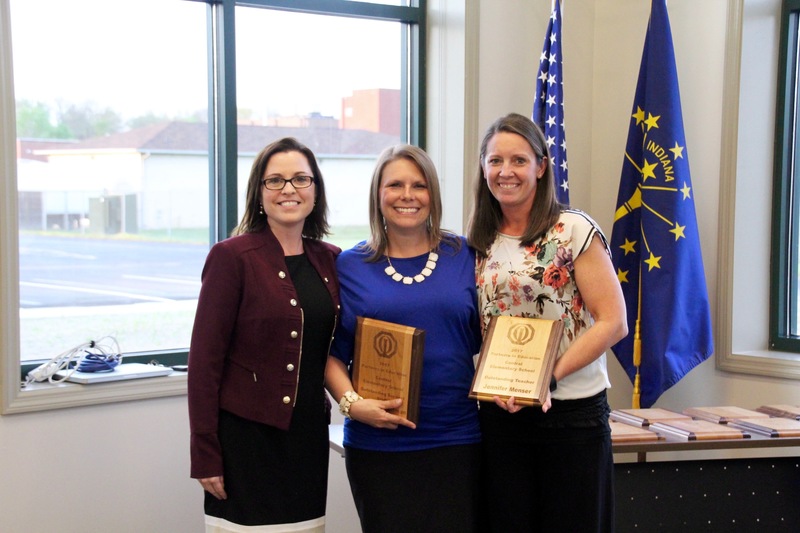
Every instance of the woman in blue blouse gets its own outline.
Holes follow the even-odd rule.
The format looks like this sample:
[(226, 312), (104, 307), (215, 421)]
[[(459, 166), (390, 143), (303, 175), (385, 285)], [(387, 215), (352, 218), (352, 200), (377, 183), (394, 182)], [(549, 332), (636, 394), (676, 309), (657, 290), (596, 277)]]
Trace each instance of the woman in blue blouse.
[[(413, 146), (399, 145), (382, 152), (373, 175), (370, 196), (371, 238), (338, 256), (336, 265), (341, 287), (341, 322), (336, 333), (326, 372), (326, 383), (333, 397), (340, 400), (340, 409), (347, 417), (344, 433), (345, 458), (349, 481), (364, 532), (452, 531), (462, 533), (474, 530), (477, 505), (480, 436), (476, 401), (467, 398), (474, 373), (473, 357), (480, 349), (480, 331), (475, 282), (475, 255), (462, 238), (440, 228), (442, 210), (438, 179), (434, 165), (425, 151)], [(358, 315), (425, 329), (424, 359), (421, 383), (419, 418), (416, 425), (389, 411), (400, 406), (400, 399), (384, 401), (363, 398), (354, 389), (347, 370), (353, 360), (356, 319)]]

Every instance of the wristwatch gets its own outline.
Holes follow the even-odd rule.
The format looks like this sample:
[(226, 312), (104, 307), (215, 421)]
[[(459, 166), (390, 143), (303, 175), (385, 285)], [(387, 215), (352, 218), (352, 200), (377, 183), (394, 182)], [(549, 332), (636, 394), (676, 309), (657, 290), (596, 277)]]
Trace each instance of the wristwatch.
[(549, 386), (549, 390), (550, 392), (554, 392), (557, 388), (558, 383), (555, 377), (556, 376), (551, 376), (550, 384)]

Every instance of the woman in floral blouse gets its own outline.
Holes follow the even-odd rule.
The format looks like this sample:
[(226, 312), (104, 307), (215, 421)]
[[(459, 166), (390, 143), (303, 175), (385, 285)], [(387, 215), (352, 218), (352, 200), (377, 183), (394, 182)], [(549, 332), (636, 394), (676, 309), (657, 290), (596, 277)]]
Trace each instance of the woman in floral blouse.
[(512, 399), (481, 403), (480, 418), (484, 444), (485, 491), (481, 512), (489, 531), (544, 531), (597, 532), (614, 530), (613, 467), (606, 390), (609, 386), (605, 351), (627, 334), (624, 299), (612, 265), (607, 240), (595, 222), (586, 213), (558, 204), (555, 195), (555, 180), (546, 142), (540, 129), (527, 117), (511, 113), (491, 124), (483, 139), (468, 238), (478, 254), (476, 275), (483, 328), (495, 314), (562, 320), (565, 326), (549, 395), (542, 407), (523, 408)]

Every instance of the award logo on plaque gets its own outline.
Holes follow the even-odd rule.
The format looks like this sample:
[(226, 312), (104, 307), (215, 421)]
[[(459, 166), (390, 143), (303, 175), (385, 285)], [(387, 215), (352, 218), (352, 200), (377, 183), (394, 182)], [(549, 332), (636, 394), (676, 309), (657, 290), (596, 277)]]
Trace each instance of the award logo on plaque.
[(564, 328), (563, 322), (559, 320), (552, 320), (507, 316), (493, 316), (485, 333), (469, 398), (490, 402), (494, 396), (506, 400), (513, 396), (517, 404), (529, 406), (540, 405), (545, 401)]
[(417, 424), (419, 409), (419, 399), (425, 331), (414, 327), (358, 316), (355, 337), (355, 349), (352, 373), (352, 381), (356, 392), (364, 398), (384, 400), (403, 398), (403, 403), (400, 408), (389, 411)]

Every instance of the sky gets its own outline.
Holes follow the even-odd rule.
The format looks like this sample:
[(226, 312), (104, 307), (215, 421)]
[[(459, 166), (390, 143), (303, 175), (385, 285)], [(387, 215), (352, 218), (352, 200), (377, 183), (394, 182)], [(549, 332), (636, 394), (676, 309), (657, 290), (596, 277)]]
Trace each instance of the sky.
[[(52, 106), (91, 103), (100, 108), (111, 107), (126, 119), (145, 114), (187, 115), (207, 107), (206, 4), (181, 0), (140, 0), (136, 2), (113, 0), (10, 0), (16, 99), (46, 102)], [(237, 43), (237, 95), (239, 107), (273, 115), (303, 115), (314, 111), (339, 117), (342, 99), (355, 89), (400, 88), (400, 24), (333, 17), (314, 16), (242, 7), (236, 9)]]

